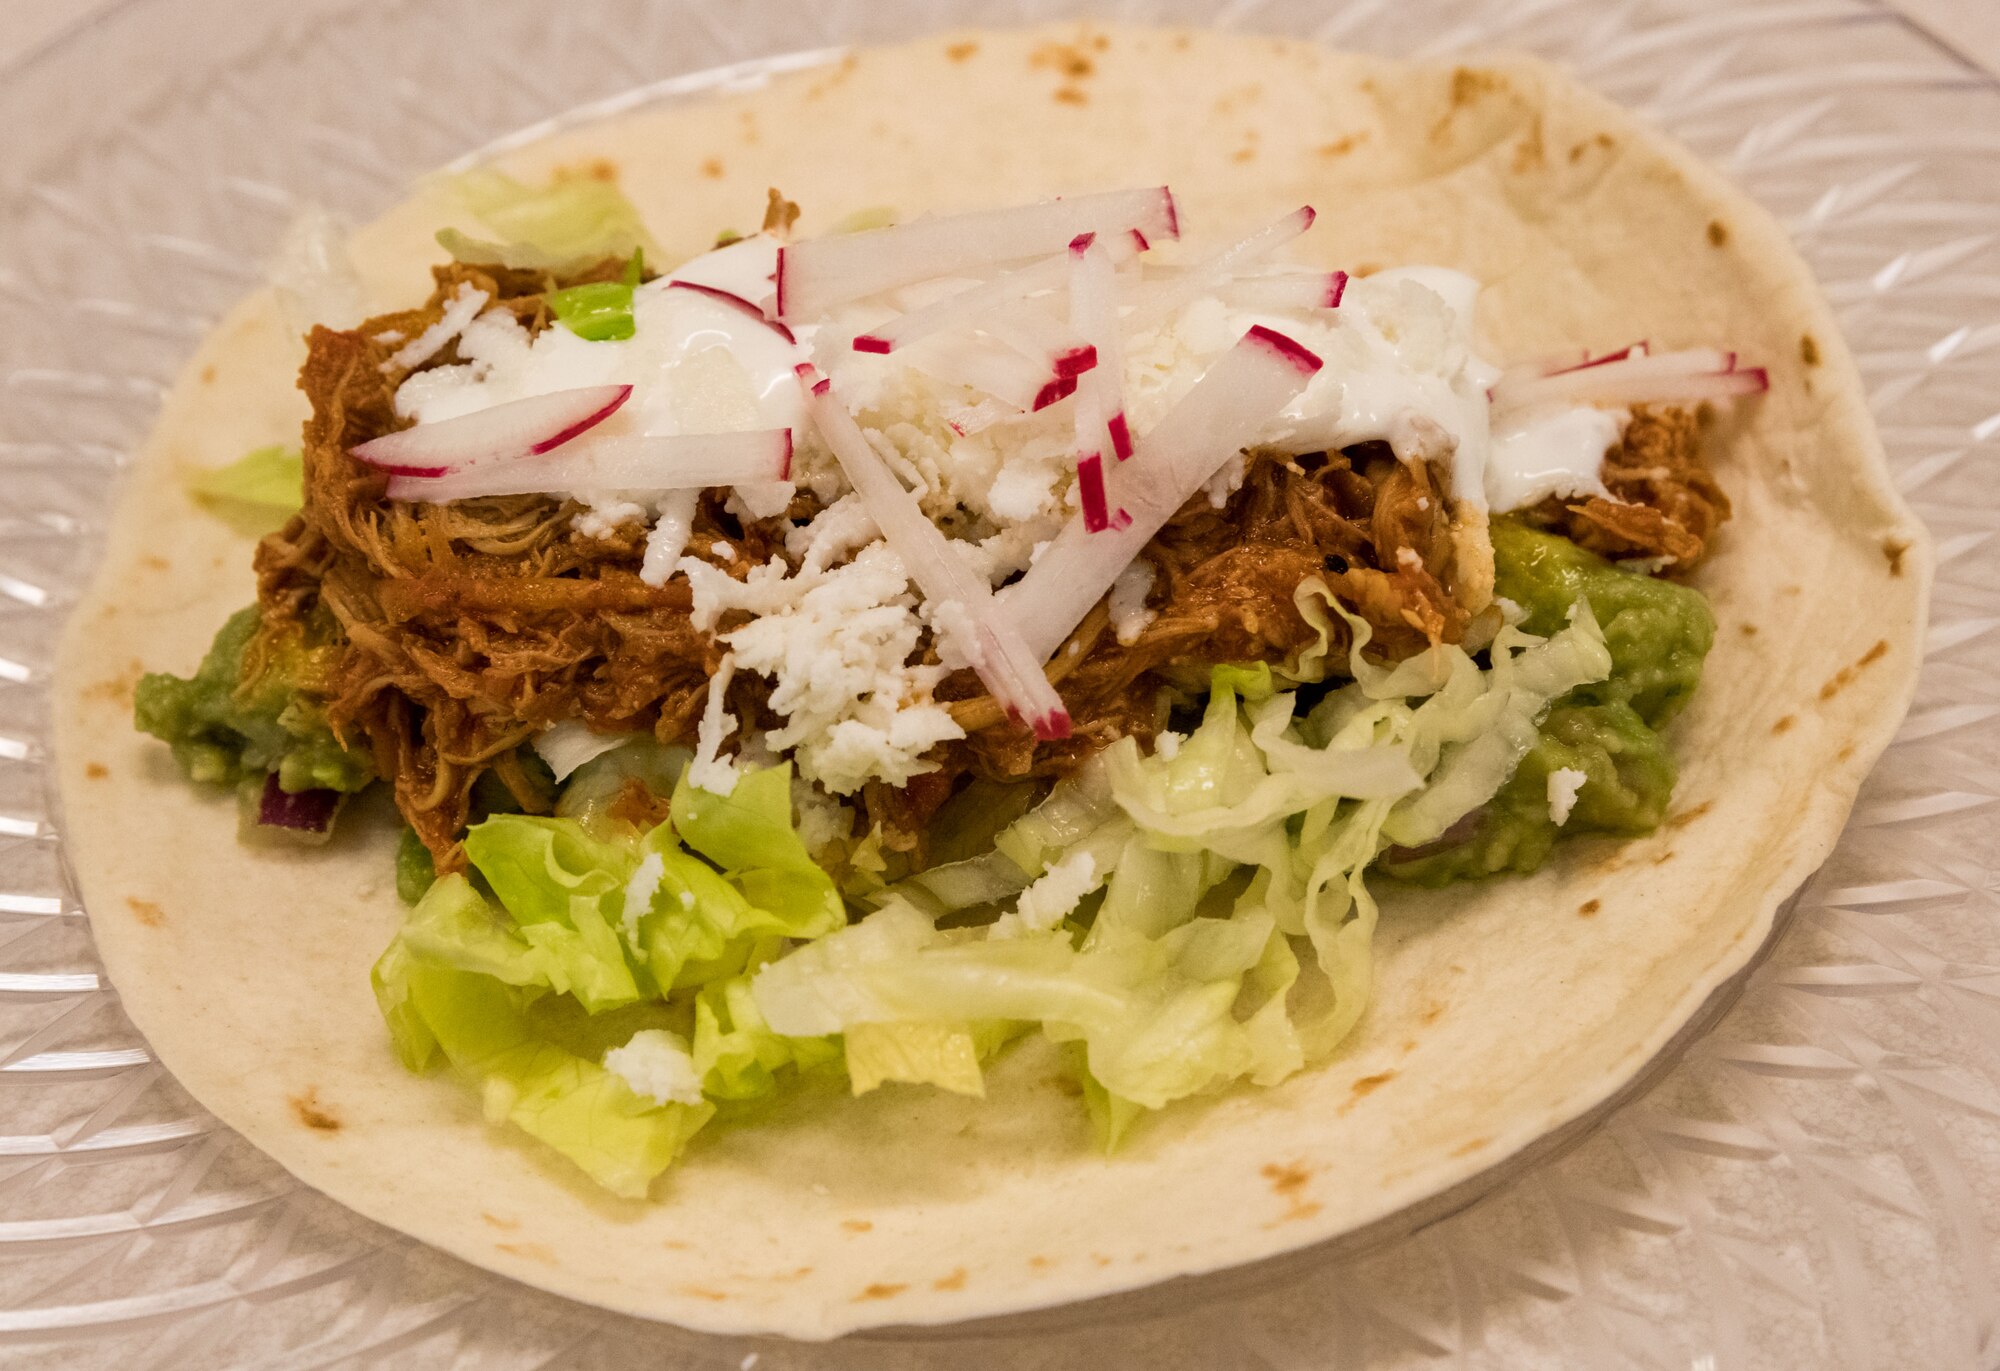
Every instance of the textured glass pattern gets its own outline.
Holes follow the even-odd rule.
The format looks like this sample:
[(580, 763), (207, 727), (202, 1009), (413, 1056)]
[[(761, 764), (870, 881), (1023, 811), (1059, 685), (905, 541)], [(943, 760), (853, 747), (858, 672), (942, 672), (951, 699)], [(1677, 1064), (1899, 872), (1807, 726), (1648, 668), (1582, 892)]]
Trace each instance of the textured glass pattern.
[[(421, 1368), (1169, 1366), (1311, 1368), (1992, 1368), (2000, 1358), (2000, 811), (2000, 564), (1991, 545), (2000, 511), (2000, 89), (1902, 22), (1858, 0), (1120, 0), (1107, 4), (594, 0), (537, 3), (138, 0), (0, 81), (0, 300), (0, 889), (0, 1364), (102, 1368), (391, 1366)], [(102, 981), (52, 817), (45, 749), (47, 676), (59, 623), (91, 568), (118, 473), (195, 338), (254, 278), (253, 264), (304, 202), (367, 218), (417, 172), (630, 87), (673, 87), (689, 73), (959, 22), (999, 23), (1085, 12), (1271, 29), (1406, 55), (1513, 46), (1549, 55), (1723, 165), (1787, 223), (1842, 313), (1903, 489), (1937, 533), (1941, 565), (1925, 675), (1912, 715), (1862, 797), (1844, 841), (1733, 1008), (1665, 1074), (1564, 1153), (1509, 1177), (1473, 1206), (1360, 1256), (1320, 1254), (1030, 1320), (813, 1347), (704, 1338), (603, 1314), (516, 1286), (415, 1245), (302, 1188), (193, 1104), (153, 1060)]]

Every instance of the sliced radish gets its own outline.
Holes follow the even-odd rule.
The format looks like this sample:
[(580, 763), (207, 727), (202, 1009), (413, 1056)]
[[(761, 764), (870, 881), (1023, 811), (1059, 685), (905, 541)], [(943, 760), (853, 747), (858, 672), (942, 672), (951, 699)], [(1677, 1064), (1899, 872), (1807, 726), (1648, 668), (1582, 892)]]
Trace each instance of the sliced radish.
[[(935, 623), (961, 617), (970, 630), (956, 642), (989, 692), (1013, 719), (1027, 723), (1042, 740), (1068, 737), (1071, 722), (1065, 706), (1008, 615), (1001, 612), (985, 580), (973, 573), (874, 449), (828, 381), (807, 365), (797, 368), (810, 416), (863, 504), (933, 609)], [(957, 605), (957, 614), (945, 615), (946, 604)]]
[(1023, 301), (994, 311), (979, 323), (980, 329), (1028, 358), (1046, 364), (1057, 377), (1077, 377), (1097, 366), (1098, 350), (1034, 302)]
[(1078, 458), (1077, 480), (1083, 525), (1088, 532), (1099, 532), (1107, 530), (1111, 524), (1102, 457), (1098, 452), (1090, 452)]
[(1123, 415), (1123, 348), (1117, 310), (1115, 268), (1106, 250), (1089, 236), (1079, 236), (1069, 247), (1069, 296), (1071, 329), (1090, 345), (1100, 365), (1079, 379), (1075, 419), (1077, 456), (1110, 451), (1121, 461), (1130, 455), (1130, 434)]
[(1165, 320), (1200, 297), (1216, 293), (1244, 268), (1263, 260), (1285, 244), (1309, 230), (1317, 215), (1311, 206), (1304, 206), (1196, 265), (1158, 281), (1145, 283), (1135, 295), (1133, 312), (1125, 317), (1124, 326), (1129, 330), (1145, 329)]
[(1092, 533), (1082, 515), (1072, 519), (1019, 582), (1002, 594), (1000, 602), (1040, 663), (1054, 652), (1162, 526), (1230, 459), (1248, 445), (1304, 388), (1321, 366), (1320, 359), (1290, 338), (1258, 325), (1209, 367), (1197, 383), (1142, 441), (1133, 462), (1120, 473), (1121, 495), (1132, 521)]
[(1527, 405), (1561, 403), (1600, 403), (1621, 404), (1712, 398), (1755, 393), (1768, 389), (1768, 374), (1761, 368), (1736, 370), (1736, 353), (1710, 348), (1646, 355), (1627, 355), (1620, 360), (1601, 359), (1532, 379), (1497, 383), (1491, 392), (1495, 409), (1521, 408)]
[(1224, 285), (1219, 292), (1227, 302), (1246, 308), (1280, 311), (1338, 308), (1349, 279), (1346, 271), (1291, 271), (1239, 278)]
[[(980, 284), (959, 291), (881, 324), (853, 338), (853, 350), (884, 355), (932, 334), (955, 329), (976, 327), (994, 310), (1061, 287), (1066, 280), (1066, 260), (1060, 254), (1018, 269), (1003, 272)], [(1145, 238), (1134, 235), (1111, 235), (1103, 240), (1114, 265), (1121, 265), (1147, 249)]]
[(569, 389), (501, 404), (460, 417), (395, 431), (349, 449), (356, 459), (401, 475), (439, 476), (454, 470), (550, 452), (599, 424), (626, 403), (634, 388), (626, 383)]
[(1489, 397), (1529, 381), (1649, 355), (1648, 343), (1641, 341), (1593, 359), (1586, 348), (1547, 355), (1505, 368), (1488, 391)]
[(612, 438), (575, 445), (566, 452), (544, 458), (493, 462), (458, 469), (435, 479), (400, 475), (391, 478), (387, 494), (391, 499), (437, 503), (463, 499), (526, 494), (564, 495), (579, 491), (654, 491), (696, 489), (789, 479), (792, 448), (789, 428), (730, 433)]
[(909, 365), (943, 381), (968, 386), (1005, 403), (1017, 412), (1036, 412), (1076, 391), (1077, 377), (1059, 375), (1049, 358), (1034, 360), (993, 339), (974, 335), (933, 337), (909, 352)]
[(762, 307), (743, 296), (719, 287), (688, 280), (672, 279), (667, 282), (668, 288), (681, 289), (701, 295), (744, 313), (779, 334), (786, 342), (796, 344), (797, 340), (791, 328), (781, 321), (767, 317)]
[(1150, 239), (1178, 237), (1177, 216), (1171, 193), (1165, 186), (1059, 199), (1022, 207), (920, 219), (904, 225), (805, 241), (781, 248), (777, 262), (776, 315), (787, 321), (812, 320), (839, 303), (928, 279), (979, 272), (983, 268), (1061, 250), (1079, 232), (1123, 233), (1136, 228)]

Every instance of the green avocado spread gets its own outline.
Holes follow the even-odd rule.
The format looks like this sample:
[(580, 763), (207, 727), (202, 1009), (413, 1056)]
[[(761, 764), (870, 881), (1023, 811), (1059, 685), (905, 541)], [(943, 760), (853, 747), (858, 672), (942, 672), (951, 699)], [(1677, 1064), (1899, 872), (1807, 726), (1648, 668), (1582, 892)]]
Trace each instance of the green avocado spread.
[[(1608, 679), (1578, 688), (1556, 703), (1539, 726), (1539, 739), (1495, 798), (1467, 822), (1424, 849), (1385, 852), (1379, 868), (1399, 878), (1431, 886), (1503, 873), (1531, 873), (1545, 861), (1558, 838), (1588, 833), (1634, 835), (1651, 831), (1664, 820), (1677, 774), (1660, 729), (1686, 704), (1697, 686), (1714, 631), (1713, 615), (1701, 592), (1617, 567), (1559, 536), (1537, 532), (1508, 519), (1496, 519), (1491, 527), (1496, 563), (1496, 595), (1521, 606), (1525, 631), (1546, 636), (1562, 628), (1575, 599), (1587, 599), (1603, 630), (1613, 663)], [(1564, 825), (1551, 817), (1548, 790), (1549, 773), (1565, 768), (1586, 776)]]
[(273, 771), (286, 793), (313, 789), (358, 792), (375, 777), (372, 762), (364, 752), (344, 750), (330, 729), (321, 704), (326, 673), (337, 652), (331, 621), (322, 629), (298, 628), (260, 636), (259, 610), (251, 605), (228, 619), (191, 679), (156, 672), (142, 677), (136, 689), (135, 716), (137, 727), (169, 744), (175, 759), (192, 781), (228, 784), (263, 781)]

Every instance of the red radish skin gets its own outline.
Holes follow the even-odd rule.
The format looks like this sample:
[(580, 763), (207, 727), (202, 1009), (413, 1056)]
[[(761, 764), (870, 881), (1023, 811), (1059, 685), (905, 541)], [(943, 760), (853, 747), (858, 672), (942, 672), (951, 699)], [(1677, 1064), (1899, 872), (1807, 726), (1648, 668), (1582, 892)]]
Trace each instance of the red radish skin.
[(1324, 365), (1321, 358), (1294, 340), (1264, 325), (1254, 325), (1245, 337), (1275, 352), (1303, 375), (1309, 377), (1317, 373)]
[(1057, 376), (1061, 378), (1074, 378), (1096, 367), (1098, 360), (1097, 349), (1091, 345), (1082, 345), (1056, 358), (1054, 363)]
[(788, 479), (792, 456), (791, 430), (780, 429), (733, 433), (591, 439), (556, 453), (469, 466), (432, 479), (392, 476), (387, 491), (389, 499), (433, 503), (507, 495), (536, 494), (563, 495), (580, 490), (649, 490), (703, 489)]
[(1093, 532), (1103, 531), (1109, 527), (1108, 505), (1101, 454), (1091, 453), (1080, 458), (1077, 465), (1077, 481), (1083, 524), (1086, 530)]
[(634, 389), (629, 383), (579, 388), (508, 402), (456, 418), (399, 430), (351, 448), (349, 454), (366, 464), (385, 468), (402, 477), (423, 474), (439, 476), (467, 467), (549, 453), (598, 425), (625, 404)]
[(1038, 412), (1068, 397), (1076, 392), (1078, 385), (1077, 375), (1073, 374), (1068, 376), (1059, 375), (1045, 384), (1035, 397), (1031, 412)]
[(1125, 411), (1121, 410), (1112, 415), (1107, 425), (1112, 441), (1115, 458), (1122, 462), (1130, 458), (1134, 449), (1128, 420)]
[(696, 293), (743, 312), (780, 335), (788, 343), (796, 345), (797, 340), (791, 328), (780, 320), (767, 317), (763, 309), (745, 297), (717, 287), (690, 281), (672, 279), (667, 282), (669, 288), (685, 290)]

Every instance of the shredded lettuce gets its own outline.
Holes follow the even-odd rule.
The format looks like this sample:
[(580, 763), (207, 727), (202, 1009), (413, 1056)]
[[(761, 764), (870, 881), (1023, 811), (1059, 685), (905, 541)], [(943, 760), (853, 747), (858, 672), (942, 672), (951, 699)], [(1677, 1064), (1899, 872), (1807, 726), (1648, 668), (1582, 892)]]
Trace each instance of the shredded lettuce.
[(188, 491), (201, 503), (228, 523), (260, 534), (274, 528), (300, 509), (303, 501), (303, 453), (298, 447), (274, 445), (255, 449), (228, 465), (191, 472), (186, 481)]
[(448, 185), (468, 210), (501, 239), (497, 242), (479, 240), (453, 228), (439, 231), (437, 241), (457, 260), (562, 274), (581, 270), (611, 258), (630, 259), (641, 250), (659, 259), (659, 249), (648, 234), (637, 210), (612, 178), (589, 175), (558, 176), (543, 187), (531, 187), (497, 170), (481, 167), (449, 178)]
[[(1329, 1053), (1355, 1027), (1370, 994), (1376, 907), (1363, 876), (1391, 844), (1427, 841), (1500, 796), (1532, 754), (1553, 703), (1606, 678), (1614, 663), (1587, 600), (1543, 637), (1510, 625), (1491, 642), (1485, 667), (1457, 646), (1440, 645), (1391, 669), (1367, 661), (1369, 626), (1309, 584), (1316, 612), (1341, 617), (1355, 681), (1307, 699), (1267, 667), (1217, 667), (1201, 722), (1183, 741), (1148, 755), (1124, 739), (997, 832), (992, 848), (873, 892), (874, 910), (853, 923), (835, 881), (813, 861), (794, 823), (790, 767), (747, 771), (727, 796), (691, 786), (681, 766), (643, 766), (643, 747), (610, 754), (577, 773), (587, 797), (558, 807), (575, 817), (495, 816), (469, 830), (464, 846), (474, 871), (432, 883), (377, 969), (376, 990), (402, 1060), (417, 1070), (439, 1055), (481, 1085), (492, 1116), (540, 1136), (619, 1194), (640, 1193), (719, 1104), (737, 1110), (838, 1064), (857, 1095), (896, 1081), (982, 1095), (984, 1063), (1010, 1039), (1038, 1027), (1070, 1060), (1102, 1142), (1112, 1148), (1149, 1111), (1241, 1081), (1273, 1085)], [(658, 1029), (685, 1040), (704, 1103), (660, 1105), (597, 1063), (636, 1032)], [(605, 798), (650, 778), (653, 797), (672, 780), (666, 821), (643, 833)]]

